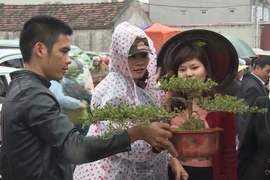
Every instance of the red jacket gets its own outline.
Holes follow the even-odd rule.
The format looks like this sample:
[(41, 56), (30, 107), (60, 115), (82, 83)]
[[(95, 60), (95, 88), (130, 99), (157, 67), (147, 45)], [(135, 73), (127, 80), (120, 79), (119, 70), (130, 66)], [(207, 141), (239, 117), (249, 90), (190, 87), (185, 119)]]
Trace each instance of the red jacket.
[(208, 123), (210, 128), (218, 127), (223, 128), (223, 130), (220, 134), (219, 142), (219, 146), (217, 152), (213, 157), (212, 155), (212, 163), (214, 176), (214, 180), (237, 180), (237, 165), (236, 144), (236, 124), (235, 115), (232, 113), (220, 112), (216, 112), (218, 113), (210, 113), (206, 116), (206, 120)]

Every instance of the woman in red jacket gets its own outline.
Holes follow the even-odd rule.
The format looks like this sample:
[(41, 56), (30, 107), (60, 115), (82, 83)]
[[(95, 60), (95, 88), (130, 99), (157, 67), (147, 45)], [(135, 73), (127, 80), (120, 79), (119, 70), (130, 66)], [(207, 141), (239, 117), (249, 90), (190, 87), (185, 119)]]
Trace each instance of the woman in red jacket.
[[(209, 113), (201, 108), (195, 103), (193, 103), (193, 109), (199, 112), (201, 120), (204, 120), (205, 126), (208, 128), (212, 128), (219, 127), (225, 130), (221, 132), (220, 136), (218, 149), (216, 154), (210, 159), (203, 160), (195, 159), (185, 162), (179, 160), (189, 175), (189, 180), (236, 180), (236, 149), (235, 138), (236, 134), (235, 129), (236, 124), (235, 119), (235, 115), (232, 113), (219, 112), (213, 113)], [(208, 78), (211, 78), (211, 74), (209, 60), (207, 54), (202, 47), (197, 45), (191, 44), (185, 44), (178, 48), (172, 56), (172, 60), (170, 64), (170, 68), (172, 71), (173, 75), (177, 76), (181, 78), (190, 77), (198, 78), (204, 81)], [(176, 117), (171, 120), (171, 124), (177, 126), (181, 125), (187, 119), (183, 117)], [(174, 100), (169, 102), (170, 108), (178, 107), (182, 107), (185, 112), (188, 109), (180, 102)], [(186, 98), (184, 94), (167, 94), (168, 98), (171, 97), (182, 97)], [(203, 93), (202, 96), (213, 96), (215, 92), (213, 91), (207, 93)]]

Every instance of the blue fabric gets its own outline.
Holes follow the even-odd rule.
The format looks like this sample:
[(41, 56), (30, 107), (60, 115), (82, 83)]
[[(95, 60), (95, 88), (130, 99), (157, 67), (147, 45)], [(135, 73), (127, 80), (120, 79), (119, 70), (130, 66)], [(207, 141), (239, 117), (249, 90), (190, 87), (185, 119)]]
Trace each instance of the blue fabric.
[(144, 30), (148, 29), (151, 25), (149, 26), (144, 26), (140, 28), (143, 30)]
[(58, 82), (53, 80), (52, 82), (51, 80), (51, 85), (49, 89), (51, 90), (51, 91), (55, 96), (59, 102), (60, 105), (62, 109), (75, 109), (80, 108), (81, 101), (72, 97), (64, 95), (63, 90), (63, 89), (62, 85)]
[(85, 88), (84, 84), (79, 82), (79, 81), (72, 76), (68, 75), (65, 75), (61, 81), (62, 86), (63, 88), (63, 92), (67, 95), (76, 99), (81, 100), (79, 101), (84, 101), (88, 103), (90, 106), (92, 96), (91, 92)]

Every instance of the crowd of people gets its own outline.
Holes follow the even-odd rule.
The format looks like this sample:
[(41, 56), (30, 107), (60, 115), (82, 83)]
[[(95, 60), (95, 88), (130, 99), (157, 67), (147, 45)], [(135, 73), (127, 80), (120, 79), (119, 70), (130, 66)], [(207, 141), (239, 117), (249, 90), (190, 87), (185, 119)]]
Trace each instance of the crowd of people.
[[(94, 67), (89, 70), (93, 79), (95, 88), (92, 92), (85, 86), (85, 82), (78, 81), (77, 77), (83, 70), (83, 63), (75, 60), (71, 60), (68, 54), (72, 32), (71, 27), (60, 19), (48, 16), (39, 15), (32, 18), (25, 23), (20, 35), (20, 46), (26, 69), (11, 73), (12, 81), (3, 103), (1, 119), (3, 142), (1, 149), (0, 164), (0, 174), (4, 180), (45, 180), (49, 179), (62, 180), (90, 180), (98, 179), (121, 180), (125, 179), (132, 180), (235, 180), (268, 180), (270, 173), (269, 132), (268, 119), (270, 112), (266, 114), (248, 113), (237, 117), (234, 113), (220, 112), (214, 113), (208, 112), (195, 104), (193, 108), (198, 111), (207, 128), (221, 127), (224, 131), (220, 133), (218, 150), (215, 155), (208, 159), (194, 159), (190, 161), (184, 161), (179, 158), (176, 150), (170, 140), (173, 136), (170, 130), (172, 126), (178, 126), (185, 122), (185, 118), (176, 116), (169, 123), (155, 122), (148, 126), (131, 123), (126, 131), (109, 139), (100, 139), (96, 137), (105, 133), (109, 129), (107, 120), (101, 121), (97, 124), (85, 124), (79, 119), (90, 112), (91, 106), (98, 105), (102, 107), (109, 103), (115, 106), (122, 102), (138, 106), (147, 105), (151, 102), (161, 105), (166, 99), (171, 97), (186, 98), (185, 94), (177, 94), (155, 90), (158, 86), (156, 51), (152, 40), (139, 28), (126, 22), (121, 23), (115, 28), (112, 38), (110, 49), (110, 63), (108, 68), (98, 57), (94, 57)], [(237, 86), (232, 85), (222, 93), (243, 98), (251, 106), (265, 107), (269, 109), (269, 91), (265, 86), (268, 82), (270, 75), (270, 60), (266, 58), (260, 58), (248, 67), (246, 61), (240, 60), (238, 71), (235, 81)], [(208, 55), (200, 45), (184, 43), (175, 49), (170, 66), (174, 76), (184, 79), (188, 77), (197, 78), (205, 82), (207, 78), (212, 78), (211, 66)], [(188, 111), (184, 104), (179, 101), (168, 105), (172, 109), (181, 105), (183, 111)], [(200, 95), (213, 97), (217, 92), (213, 89), (208, 93)], [(153, 147), (160, 147), (161, 151), (157, 152), (153, 151)], [(235, 144), (240, 141), (237, 153)]]

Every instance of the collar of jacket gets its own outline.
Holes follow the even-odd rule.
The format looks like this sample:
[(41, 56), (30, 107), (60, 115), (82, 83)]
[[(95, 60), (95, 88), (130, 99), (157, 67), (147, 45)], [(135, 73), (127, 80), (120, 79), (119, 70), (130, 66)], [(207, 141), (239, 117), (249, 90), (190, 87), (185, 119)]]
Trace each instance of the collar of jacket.
[[(46, 86), (48, 89), (51, 85), (50, 81), (49, 81), (45, 78), (42, 76), (40, 76), (40, 75), (28, 70), (20, 70), (18, 71), (12, 72), (10, 75), (10, 76), (12, 80), (16, 78), (24, 76), (24, 77), (27, 76), (32, 76), (34, 77), (39, 81), (45, 86)], [(30, 77), (29, 81), (31, 79)]]
[(253, 79), (261, 85), (265, 85), (261, 82), (263, 81), (261, 80), (253, 74), (250, 72), (246, 73), (243, 77), (242, 80), (248, 77), (252, 78)]

